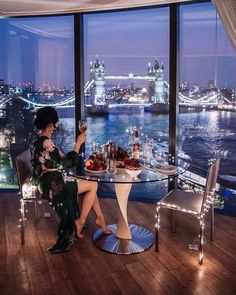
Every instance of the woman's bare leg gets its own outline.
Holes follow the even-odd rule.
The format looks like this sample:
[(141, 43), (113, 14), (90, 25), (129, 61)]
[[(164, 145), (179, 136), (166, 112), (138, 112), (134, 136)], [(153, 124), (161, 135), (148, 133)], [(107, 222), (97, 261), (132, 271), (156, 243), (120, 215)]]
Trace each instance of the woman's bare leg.
[(83, 236), (81, 233), (82, 230), (86, 219), (88, 214), (90, 211), (94, 203), (96, 197), (97, 187), (97, 183), (95, 182), (86, 181), (82, 180), (78, 180), (80, 181), (77, 181), (78, 191), (79, 194), (84, 193), (84, 197), (81, 210), (80, 217), (79, 219), (75, 220), (75, 223), (77, 231), (77, 235), (79, 238), (83, 238)]
[(78, 188), (78, 192), (80, 193), (84, 193), (84, 197), (82, 205), (81, 214), (79, 219), (75, 221), (75, 223), (77, 230), (77, 236), (83, 239), (83, 235), (81, 233), (83, 227), (86, 220), (87, 216), (91, 209), (92, 207), (96, 215), (95, 223), (99, 225), (103, 230), (105, 234), (110, 234), (111, 232), (106, 226), (106, 225), (103, 214), (102, 213), (97, 195), (97, 188), (98, 186), (96, 182), (87, 181), (83, 180), (78, 180), (80, 181), (77, 181)]
[(103, 213), (102, 213), (99, 201), (97, 196), (97, 194), (92, 207), (96, 215), (95, 223), (100, 226), (105, 234), (111, 234), (112, 232), (111, 230), (107, 228)]

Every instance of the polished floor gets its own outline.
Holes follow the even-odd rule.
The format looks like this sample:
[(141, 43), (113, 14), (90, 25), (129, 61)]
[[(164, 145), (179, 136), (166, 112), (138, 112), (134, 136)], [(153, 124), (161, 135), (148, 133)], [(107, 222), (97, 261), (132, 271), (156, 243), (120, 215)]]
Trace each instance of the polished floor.
[[(198, 227), (195, 219), (183, 214), (178, 214), (176, 218), (176, 234), (170, 232), (167, 213), (162, 214), (162, 219), (160, 247), (160, 253), (156, 253), (153, 246), (144, 253), (129, 255), (118, 255), (106, 253), (94, 246), (91, 239), (92, 233), (98, 228), (92, 222), (94, 218), (92, 212), (88, 219), (89, 228), (85, 234), (85, 238), (76, 243), (71, 251), (58, 255), (51, 255), (46, 252), (46, 248), (53, 244), (56, 238), (56, 230), (58, 221), (52, 210), (50, 218), (41, 218), (36, 229), (32, 221), (32, 208), (29, 208), (28, 219), (26, 226), (26, 244), (21, 247), (18, 227), (19, 211), (19, 195), (11, 193), (0, 193), (0, 294), (4, 295), (47, 294), (75, 295), (94, 294), (106, 295), (185, 294), (236, 294), (236, 218), (216, 214), (215, 220), (216, 226), (215, 242), (207, 241), (205, 249), (205, 258), (203, 266), (198, 265), (198, 252), (190, 250), (186, 247), (196, 239)], [(130, 223), (134, 223), (142, 225), (154, 232), (154, 225), (155, 205), (136, 202), (130, 202), (128, 209)], [(101, 199), (101, 204), (108, 223), (113, 223), (117, 220), (118, 214), (116, 200), (108, 199)], [(45, 204), (41, 207), (40, 211), (47, 211), (52, 209)], [(207, 231), (209, 225), (207, 221)]]

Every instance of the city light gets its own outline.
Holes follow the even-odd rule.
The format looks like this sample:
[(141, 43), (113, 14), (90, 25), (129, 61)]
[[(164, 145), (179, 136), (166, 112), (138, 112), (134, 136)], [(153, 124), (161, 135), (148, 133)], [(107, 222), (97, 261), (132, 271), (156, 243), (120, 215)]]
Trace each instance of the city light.
[[(141, 130), (140, 134), (143, 141), (151, 137), (155, 139), (155, 149), (168, 159), (169, 141), (169, 76), (171, 71), (169, 45), (169, 7), (158, 7), (137, 11), (117, 11), (106, 13), (84, 14), (84, 57), (81, 76), (84, 80), (84, 113), (88, 120), (86, 154), (90, 148), (90, 141), (96, 141), (100, 144), (112, 139), (116, 140), (120, 146), (127, 145), (130, 135), (124, 131), (134, 125)], [(80, 81), (74, 81), (75, 64), (74, 59), (74, 27), (73, 16), (56, 16), (52, 18), (48, 16), (34, 22), (34, 18), (27, 18), (27, 27), (24, 18), (17, 19), (5, 19), (0, 21), (0, 34), (2, 38), (2, 54), (4, 58), (0, 60), (0, 152), (1, 186), (13, 187), (17, 183), (14, 171), (14, 158), (16, 154), (29, 146), (37, 133), (33, 124), (35, 112), (38, 108), (48, 105), (55, 107), (58, 111), (61, 122), (61, 131), (55, 134), (55, 139), (63, 151), (69, 149), (73, 145), (75, 134), (75, 86), (78, 87)], [(177, 98), (179, 107), (178, 126), (178, 156), (189, 162), (192, 175), (205, 176), (207, 159), (219, 156), (223, 159), (221, 174), (233, 173), (230, 163), (235, 157), (235, 119), (236, 103), (235, 66), (236, 56), (223, 29), (221, 22), (212, 3), (208, 2), (188, 5), (180, 5), (180, 25), (179, 78), (179, 93)], [(166, 191), (166, 183), (161, 187)], [(156, 192), (159, 198), (162, 192)], [(124, 132), (124, 139), (119, 135)], [(51, 34), (52, 27), (55, 35)], [(153, 194), (144, 192), (149, 196)], [(219, 42), (215, 43), (216, 37)]]

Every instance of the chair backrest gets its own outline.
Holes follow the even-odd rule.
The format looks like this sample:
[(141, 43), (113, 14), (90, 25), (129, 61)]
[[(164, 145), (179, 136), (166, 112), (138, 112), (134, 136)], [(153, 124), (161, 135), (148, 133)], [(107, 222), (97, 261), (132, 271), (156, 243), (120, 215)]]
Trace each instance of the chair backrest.
[(32, 174), (31, 154), (31, 153), (30, 149), (29, 149), (19, 154), (16, 158), (16, 169), (18, 181), (21, 192), (22, 192), (22, 187), (24, 183), (29, 181)]
[(220, 161), (220, 158), (218, 158), (208, 169), (208, 171), (207, 176), (205, 189), (203, 199), (201, 211), (203, 213), (205, 209), (205, 204), (206, 206), (207, 201), (211, 195), (213, 193), (214, 193), (215, 188), (218, 174)]

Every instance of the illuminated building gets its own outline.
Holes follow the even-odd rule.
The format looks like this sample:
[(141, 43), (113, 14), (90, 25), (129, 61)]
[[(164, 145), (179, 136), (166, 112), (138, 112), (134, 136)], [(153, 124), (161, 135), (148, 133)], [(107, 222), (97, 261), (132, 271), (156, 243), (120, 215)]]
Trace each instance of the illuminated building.
[(95, 63), (91, 62), (90, 63), (90, 81), (95, 81), (95, 85), (91, 94), (93, 97), (94, 103), (92, 104), (97, 105), (105, 105), (105, 99), (106, 95), (105, 90), (105, 68), (104, 61), (102, 64), (99, 60), (97, 56)]

